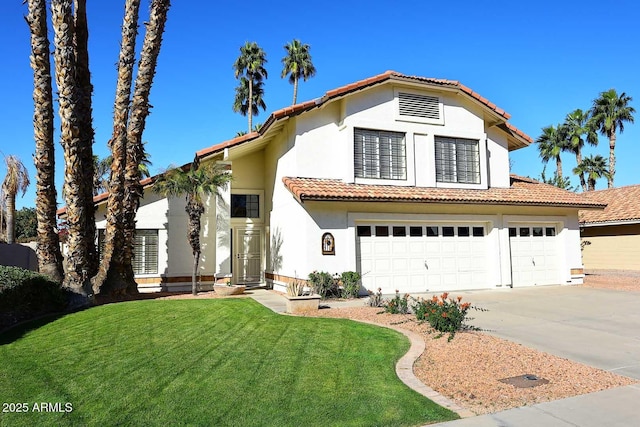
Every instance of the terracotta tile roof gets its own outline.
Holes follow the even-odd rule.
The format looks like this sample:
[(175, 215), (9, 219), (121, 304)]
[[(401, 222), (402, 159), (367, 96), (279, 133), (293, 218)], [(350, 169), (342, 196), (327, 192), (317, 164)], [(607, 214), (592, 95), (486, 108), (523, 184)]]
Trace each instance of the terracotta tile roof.
[[(93, 202), (95, 206), (103, 202), (107, 201), (109, 194), (108, 192), (104, 192), (100, 194), (93, 197)], [(145, 188), (152, 184), (155, 179), (158, 175), (143, 179), (139, 183)], [(66, 205), (56, 211), (57, 216), (61, 216), (66, 214)]]
[(580, 211), (579, 215), (580, 223), (585, 224), (628, 222), (640, 222), (640, 184), (622, 187), (582, 193), (587, 200), (594, 202), (606, 203), (607, 207), (601, 211)]
[(282, 182), (301, 203), (308, 200), (325, 201), (415, 202), (422, 203), (453, 203), (509, 205), (550, 206), (590, 209), (604, 209), (605, 203), (587, 201), (581, 195), (563, 190), (556, 187), (527, 178), (511, 175), (511, 188), (491, 188), (486, 190), (435, 188), (382, 185), (357, 184), (345, 183), (341, 180), (285, 177)]
[[(505, 120), (511, 117), (508, 113), (458, 81), (453, 80), (430, 78), (415, 76), (409, 76), (393, 71), (385, 71), (387, 72), (365, 79), (328, 91), (320, 98), (293, 105), (273, 112), (265, 122), (260, 131), (241, 136), (204, 149), (197, 152), (197, 156), (202, 157), (220, 152), (226, 148), (242, 144), (255, 139), (266, 132), (272, 123), (282, 118), (294, 116), (322, 105), (331, 100), (368, 87), (390, 80), (410, 82), (418, 82), (432, 85), (449, 87), (459, 90), (482, 104)], [(526, 142), (525, 146), (533, 142), (532, 138), (514, 126), (505, 122), (505, 127), (520, 138)]]

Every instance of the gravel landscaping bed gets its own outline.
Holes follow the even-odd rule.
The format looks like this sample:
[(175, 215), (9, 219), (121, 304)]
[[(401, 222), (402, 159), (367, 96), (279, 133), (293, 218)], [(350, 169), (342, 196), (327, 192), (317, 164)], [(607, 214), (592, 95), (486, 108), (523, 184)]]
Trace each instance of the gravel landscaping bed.
[[(370, 321), (383, 325), (391, 324), (417, 332), (424, 337), (426, 349), (414, 366), (414, 373), (423, 383), (478, 415), (602, 390), (635, 383), (635, 380), (574, 362), (479, 332), (460, 332), (448, 343), (447, 336), (437, 339), (428, 324), (418, 323), (413, 315), (378, 314), (382, 309), (367, 307), (320, 309), (316, 316)], [(531, 388), (518, 388), (498, 380), (531, 373), (550, 382)]]
[(583, 286), (588, 287), (605, 289), (640, 292), (640, 271), (601, 270), (592, 270), (586, 272)]

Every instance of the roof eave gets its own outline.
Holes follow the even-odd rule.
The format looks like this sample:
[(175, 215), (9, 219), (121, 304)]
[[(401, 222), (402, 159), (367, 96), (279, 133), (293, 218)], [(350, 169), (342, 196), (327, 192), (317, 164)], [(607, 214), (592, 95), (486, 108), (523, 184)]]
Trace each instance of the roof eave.
[(297, 200), (302, 203), (306, 201), (329, 202), (382, 202), (387, 203), (391, 202), (404, 203), (445, 204), (462, 204), (485, 205), (516, 206), (547, 207), (567, 208), (576, 209), (604, 209), (605, 206), (588, 204), (570, 204), (554, 203), (536, 202), (514, 201), (515, 202), (503, 201), (471, 200), (430, 200), (411, 198), (388, 198), (348, 197), (327, 197), (308, 195), (302, 194), (294, 194)]
[(587, 227), (608, 226), (629, 225), (640, 224), (640, 219), (630, 219), (628, 220), (618, 220), (604, 221), (584, 222), (580, 222), (580, 227)]

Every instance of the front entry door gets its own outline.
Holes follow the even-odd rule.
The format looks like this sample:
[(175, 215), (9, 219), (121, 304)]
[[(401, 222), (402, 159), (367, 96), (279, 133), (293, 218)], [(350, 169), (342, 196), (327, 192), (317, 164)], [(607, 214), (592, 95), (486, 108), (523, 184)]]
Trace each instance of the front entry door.
[(236, 267), (235, 270), (236, 282), (240, 284), (257, 284), (261, 282), (261, 270), (262, 262), (261, 258), (262, 236), (260, 229), (237, 229), (236, 240), (237, 244), (235, 254)]

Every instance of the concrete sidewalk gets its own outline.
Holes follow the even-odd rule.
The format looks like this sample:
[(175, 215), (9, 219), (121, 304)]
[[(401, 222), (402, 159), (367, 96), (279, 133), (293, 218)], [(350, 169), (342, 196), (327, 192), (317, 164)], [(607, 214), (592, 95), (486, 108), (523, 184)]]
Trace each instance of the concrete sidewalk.
[(450, 427), (628, 427), (640, 425), (640, 410), (637, 405), (640, 400), (640, 385), (631, 385), (584, 395), (523, 407), (508, 410), (492, 414), (483, 415), (444, 423), (434, 424), (429, 426)]

